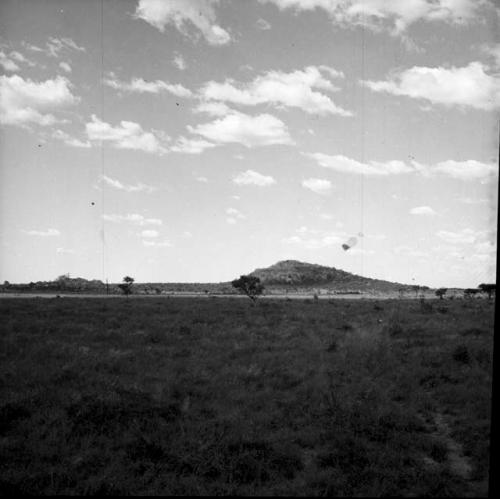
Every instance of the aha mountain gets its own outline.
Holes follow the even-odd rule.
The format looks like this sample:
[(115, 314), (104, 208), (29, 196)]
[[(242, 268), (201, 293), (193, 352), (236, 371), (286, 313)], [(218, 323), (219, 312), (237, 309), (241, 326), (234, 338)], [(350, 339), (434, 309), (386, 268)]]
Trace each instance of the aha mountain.
[(250, 275), (258, 277), (268, 290), (279, 288), (291, 290), (296, 289), (302, 291), (310, 290), (316, 288), (332, 291), (340, 291), (381, 292), (397, 292), (402, 289), (409, 290), (412, 286), (392, 282), (364, 277), (331, 267), (292, 260), (284, 260), (265, 268), (255, 270)]

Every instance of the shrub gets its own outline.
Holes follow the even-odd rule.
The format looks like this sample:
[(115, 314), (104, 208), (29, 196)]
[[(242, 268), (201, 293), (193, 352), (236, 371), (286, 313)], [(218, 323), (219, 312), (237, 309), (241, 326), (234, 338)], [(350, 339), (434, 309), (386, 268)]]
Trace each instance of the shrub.
[(455, 361), (467, 364), (469, 363), (470, 357), (469, 352), (466, 346), (462, 344), (463, 345), (459, 345), (454, 349), (453, 354), (453, 358)]

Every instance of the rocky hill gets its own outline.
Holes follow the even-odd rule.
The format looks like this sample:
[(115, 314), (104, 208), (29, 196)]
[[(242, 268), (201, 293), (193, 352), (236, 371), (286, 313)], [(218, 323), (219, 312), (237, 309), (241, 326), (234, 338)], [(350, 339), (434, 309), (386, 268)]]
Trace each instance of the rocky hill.
[(309, 291), (314, 288), (320, 290), (331, 291), (388, 292), (398, 292), (402, 289), (410, 292), (411, 286), (392, 282), (364, 277), (331, 267), (291, 260), (285, 260), (265, 268), (257, 269), (250, 274), (259, 278), (268, 290), (283, 289), (289, 291), (295, 290), (300, 291)]

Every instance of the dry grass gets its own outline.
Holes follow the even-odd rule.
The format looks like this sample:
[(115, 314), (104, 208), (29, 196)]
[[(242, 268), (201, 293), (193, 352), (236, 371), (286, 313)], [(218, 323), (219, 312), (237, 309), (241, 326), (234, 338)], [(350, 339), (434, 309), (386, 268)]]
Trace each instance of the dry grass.
[[(494, 305), (485, 300), (441, 302), (439, 311), (423, 309), (418, 301), (371, 301), (357, 300), (261, 301), (255, 306), (242, 299), (130, 299), (3, 299), (0, 304), (1, 333), (0, 486), (4, 491), (44, 494), (103, 494), (376, 495), (446, 495), (483, 494), (488, 465)], [(451, 441), (471, 466), (467, 477), (456, 472), (449, 458)], [(436, 415), (448, 425), (445, 439), (432, 427)]]

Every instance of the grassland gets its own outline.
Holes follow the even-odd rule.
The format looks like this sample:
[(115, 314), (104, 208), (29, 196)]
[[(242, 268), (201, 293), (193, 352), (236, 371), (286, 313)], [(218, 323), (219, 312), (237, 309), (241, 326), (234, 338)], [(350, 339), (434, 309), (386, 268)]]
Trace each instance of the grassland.
[(0, 304), (0, 433), (0, 488), (5, 492), (48, 494), (169, 494), (440, 496), (479, 496), (487, 493), (494, 304), (485, 300), (420, 302), (411, 300), (328, 300), (260, 301), (255, 307), (249, 300), (152, 298), (130, 299), (1, 299)]

